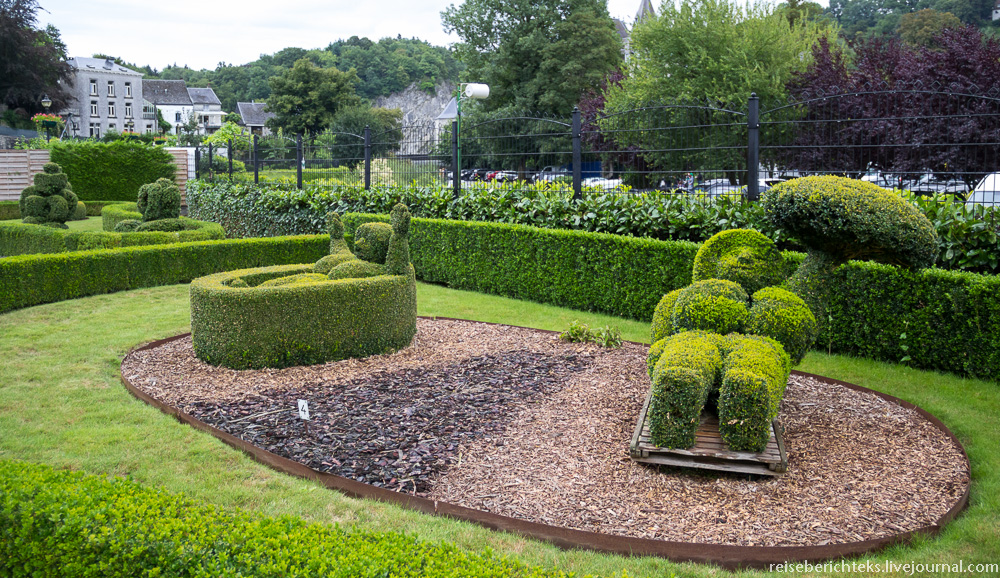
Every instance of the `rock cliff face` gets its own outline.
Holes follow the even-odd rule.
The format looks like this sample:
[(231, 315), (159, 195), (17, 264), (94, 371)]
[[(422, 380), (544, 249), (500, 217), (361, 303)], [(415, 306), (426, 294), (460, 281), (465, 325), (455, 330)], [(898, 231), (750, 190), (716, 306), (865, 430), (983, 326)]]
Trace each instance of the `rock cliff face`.
[(398, 155), (422, 157), (432, 151), (443, 130), (447, 130), (451, 121), (440, 121), (436, 120), (454, 95), (455, 87), (453, 82), (438, 84), (433, 94), (419, 89), (416, 83), (401, 92), (375, 99), (373, 106), (390, 109), (397, 108), (403, 111), (403, 138)]
[(420, 90), (416, 82), (400, 93), (396, 93), (375, 99), (374, 106), (384, 108), (400, 108), (404, 113), (403, 125), (427, 125), (432, 124), (453, 96), (455, 91), (455, 83), (447, 82), (438, 84), (433, 94)]

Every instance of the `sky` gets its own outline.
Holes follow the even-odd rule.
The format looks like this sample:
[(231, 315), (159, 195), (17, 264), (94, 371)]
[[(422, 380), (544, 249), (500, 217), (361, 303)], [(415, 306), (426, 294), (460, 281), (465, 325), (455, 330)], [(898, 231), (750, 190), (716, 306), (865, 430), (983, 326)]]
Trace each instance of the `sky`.
[[(70, 57), (108, 54), (140, 66), (149, 64), (158, 70), (173, 64), (212, 69), (220, 62), (243, 64), (256, 60), (261, 54), (272, 54), (286, 47), (324, 48), (332, 42), (356, 35), (376, 40), (385, 37), (415, 37), (445, 47), (459, 38), (444, 33), (439, 14), (456, 0), (283, 0), (264, 2), (260, 0), (176, 0), (137, 3), (132, 0), (39, 0), (38, 22), (42, 27), (51, 23), (59, 29)], [(608, 0), (609, 13), (631, 24), (640, 4), (640, 0)]]

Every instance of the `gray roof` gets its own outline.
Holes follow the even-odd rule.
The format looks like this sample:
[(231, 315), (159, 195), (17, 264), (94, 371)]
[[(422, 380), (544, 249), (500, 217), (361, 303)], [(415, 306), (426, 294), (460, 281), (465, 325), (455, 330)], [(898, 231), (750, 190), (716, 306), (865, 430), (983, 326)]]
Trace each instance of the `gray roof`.
[(101, 58), (79, 57), (75, 57), (67, 60), (68, 64), (72, 67), (79, 70), (93, 70), (141, 77), (142, 74), (117, 64), (110, 60)]
[(647, 16), (651, 16), (655, 17), (656, 15), (655, 11), (650, 0), (642, 0), (636, 14), (636, 22), (640, 21)]
[(266, 103), (254, 103), (238, 102), (237, 107), (245, 126), (264, 126), (267, 120), (276, 116), (273, 112), (265, 112)]
[(212, 88), (188, 88), (187, 91), (193, 104), (212, 104), (221, 105), (221, 101), (220, 101)]
[(144, 80), (142, 82), (144, 100), (156, 105), (192, 105), (192, 99), (188, 92), (185, 81), (181, 80)]
[(623, 40), (628, 38), (630, 34), (628, 28), (624, 22), (617, 18), (612, 18), (614, 24), (617, 32)]

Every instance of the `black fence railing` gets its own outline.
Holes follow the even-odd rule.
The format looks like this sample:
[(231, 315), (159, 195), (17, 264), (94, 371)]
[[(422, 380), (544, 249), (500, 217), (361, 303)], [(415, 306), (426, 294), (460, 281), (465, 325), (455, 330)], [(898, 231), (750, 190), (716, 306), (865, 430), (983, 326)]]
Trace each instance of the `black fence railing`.
[(406, 125), (379, 133), (366, 128), (356, 133), (325, 133), (307, 138), (273, 135), (243, 140), (221, 148), (198, 147), (199, 178), (217, 177), (324, 186), (347, 184), (365, 186), (410, 184), (448, 186), (459, 196), (464, 188), (475, 186), (516, 189), (561, 183), (577, 197), (591, 191), (634, 193), (666, 190), (705, 197), (736, 196), (753, 202), (763, 190), (780, 180), (814, 174), (832, 174), (867, 180), (888, 188), (903, 189), (948, 200), (980, 205), (1000, 204), (996, 189), (1000, 188), (1000, 95), (950, 92), (937, 89), (889, 90), (879, 89), (830, 94), (806, 93), (791, 103), (762, 103), (752, 94), (744, 106), (735, 107), (706, 103), (678, 103), (584, 116), (577, 110), (568, 118), (549, 118), (536, 115), (496, 118), (480, 115), (459, 122)]

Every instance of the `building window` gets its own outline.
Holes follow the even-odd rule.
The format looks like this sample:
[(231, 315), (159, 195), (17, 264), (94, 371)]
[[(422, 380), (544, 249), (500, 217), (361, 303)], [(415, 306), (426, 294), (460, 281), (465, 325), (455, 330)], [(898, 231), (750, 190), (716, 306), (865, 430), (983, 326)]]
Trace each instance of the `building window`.
[(91, 79), (90, 82), (90, 95), (95, 96), (99, 95), (98, 94), (98, 84), (96, 79)]
[(90, 123), (90, 132), (89, 136), (93, 138), (100, 138), (100, 123)]
[(175, 115), (175, 122), (180, 122), (182, 121), (182, 117), (181, 112), (176, 112)]
[(115, 86), (113, 81), (108, 81), (108, 85), (107, 96), (112, 97), (116, 96), (115, 95)]
[(132, 105), (128, 103), (126, 104), (125, 105), (125, 117), (128, 118), (132, 118), (133, 115), (132, 110)]
[(117, 131), (116, 126), (114, 123), (110, 123), (108, 127), (109, 132), (115, 132)]
[(151, 134), (152, 132), (152, 125), (148, 124), (146, 124), (145, 131), (146, 134)]
[(116, 117), (115, 104), (116, 103), (110, 102), (108, 104), (108, 116), (113, 118)]
[(98, 109), (98, 105), (97, 101), (91, 101), (90, 108), (90, 116), (94, 117), (98, 117), (99, 115)]
[(125, 97), (128, 98), (132, 98), (132, 88), (131, 83), (125, 83)]

